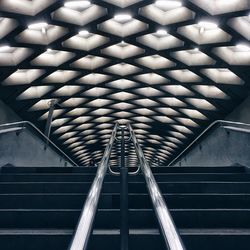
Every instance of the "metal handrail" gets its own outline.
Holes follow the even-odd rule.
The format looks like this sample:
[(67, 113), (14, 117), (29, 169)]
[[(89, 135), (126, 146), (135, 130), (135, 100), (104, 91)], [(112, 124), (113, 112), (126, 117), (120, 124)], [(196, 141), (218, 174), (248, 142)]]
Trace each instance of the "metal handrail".
[(93, 223), (95, 216), (100, 195), (103, 183), (107, 170), (112, 147), (114, 142), (117, 130), (117, 123), (112, 132), (112, 134), (108, 144), (106, 147), (105, 151), (99, 166), (94, 180), (92, 184), (80, 216), (79, 219), (78, 224), (74, 233), (74, 235), (70, 244), (68, 250), (86, 250), (88, 242), (92, 229)]
[(142, 171), (144, 175), (147, 186), (148, 191), (153, 205), (154, 209), (164, 240), (166, 248), (170, 250), (185, 250), (185, 248), (169, 211), (159, 188), (146, 159), (133, 130), (130, 124), (128, 124), (129, 131), (130, 131), (135, 148), (138, 159), (141, 166)]
[[(78, 164), (73, 161), (70, 157), (57, 146), (46, 136), (32, 123), (28, 121), (19, 121), (21, 122), (17, 122), (2, 124), (0, 126), (0, 131), (10, 127), (13, 128), (20, 128), (25, 129), (27, 125), (29, 126), (37, 132), (42, 138), (45, 142), (50, 144), (65, 158), (74, 166), (78, 166)], [(17, 132), (14, 130), (12, 131), (10, 130), (5, 133), (13, 132)]]
[[(112, 175), (116, 176), (120, 176), (120, 172), (112, 170), (111, 166), (109, 164), (108, 169), (109, 173)], [(136, 170), (133, 172), (128, 172), (128, 175), (132, 176), (137, 175), (140, 171), (140, 164), (137, 169), (138, 170)], [(125, 142), (130, 142), (132, 137), (130, 133), (130, 135), (128, 139), (124, 139)], [(115, 139), (117, 142), (121, 142), (121, 140), (119, 140), (116, 136)], [(118, 128), (123, 128), (119, 125), (118, 123)], [(127, 129), (127, 126), (126, 127)]]
[(205, 130), (201, 132), (201, 134), (196, 137), (186, 148), (171, 161), (168, 165), (169, 166), (173, 165), (173, 163), (174, 163), (188, 150), (202, 137), (214, 127), (220, 124), (241, 126), (245, 126), (250, 127), (250, 124), (248, 124), (240, 122), (236, 122), (224, 120), (216, 120), (208, 126)]

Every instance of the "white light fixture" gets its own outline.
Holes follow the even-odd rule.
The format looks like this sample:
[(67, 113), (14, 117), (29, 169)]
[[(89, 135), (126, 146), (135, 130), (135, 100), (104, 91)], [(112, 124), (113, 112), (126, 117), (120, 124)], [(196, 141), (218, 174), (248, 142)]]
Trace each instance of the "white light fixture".
[(44, 34), (46, 33), (48, 26), (49, 25), (45, 22), (40, 22), (42, 23), (34, 23), (29, 25), (28, 28), (28, 29), (32, 30), (36, 30), (39, 31), (39, 30)]
[(163, 29), (160, 29), (156, 31), (156, 34), (160, 36), (165, 36), (169, 33), (167, 31)]
[(91, 2), (87, 0), (78, 0), (74, 1), (68, 1), (64, 3), (64, 7), (74, 9), (83, 9), (88, 8), (91, 4)]
[(214, 29), (218, 28), (218, 24), (214, 23), (215, 22), (204, 21), (200, 21), (198, 24), (198, 25), (200, 28), (200, 33), (202, 33), (206, 30), (204, 29)]
[(82, 36), (88, 36), (90, 34), (89, 31), (85, 30), (81, 30), (81, 32), (80, 30), (78, 34)]
[(118, 22), (127, 22), (131, 20), (132, 18), (132, 16), (128, 14), (119, 14), (114, 16), (114, 20)]
[(250, 46), (249, 46), (245, 44), (239, 43), (241, 44), (237, 44), (236, 47), (238, 49), (243, 52), (250, 51)]
[(12, 47), (5, 45), (4, 46), (0, 46), (0, 52), (6, 52)]
[(156, 7), (166, 9), (164, 8), (170, 9), (174, 9), (182, 6), (182, 2), (178, 0), (157, 0), (155, 3), (155, 5)]
[(195, 47), (197, 48), (194, 48), (195, 53), (196, 52), (199, 52), (199, 48)]
[(45, 51), (50, 52), (53, 50), (51, 48), (46, 48), (48, 49)]

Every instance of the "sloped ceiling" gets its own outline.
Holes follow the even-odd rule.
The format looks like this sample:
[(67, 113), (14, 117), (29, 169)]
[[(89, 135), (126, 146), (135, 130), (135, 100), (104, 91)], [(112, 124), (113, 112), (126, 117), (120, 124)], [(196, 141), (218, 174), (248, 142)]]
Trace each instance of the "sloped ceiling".
[[(18, 112), (23, 118), (31, 121), (41, 128), (45, 126), (50, 101), (54, 99), (58, 101), (53, 118), (52, 139), (74, 158), (79, 164), (86, 165), (91, 158), (99, 162), (115, 122), (132, 124), (149, 161), (164, 165), (171, 159), (200, 131), (214, 120), (223, 118), (248, 95), (250, 74), (250, 0), (160, 0), (156, 1), (128, 0), (72, 0), (59, 1), (53, 0), (0, 0), (0, 94), (2, 99)], [(135, 157), (132, 152), (131, 159)]]

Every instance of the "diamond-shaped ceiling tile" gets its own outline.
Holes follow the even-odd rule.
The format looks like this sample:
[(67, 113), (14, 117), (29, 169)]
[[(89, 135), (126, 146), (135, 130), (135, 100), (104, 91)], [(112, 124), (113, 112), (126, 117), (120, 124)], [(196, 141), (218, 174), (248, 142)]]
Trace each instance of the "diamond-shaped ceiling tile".
[[(41, 127), (45, 127), (51, 102), (57, 102), (53, 115), (52, 131), (52, 139), (76, 161), (80, 164), (88, 165), (90, 160), (100, 161), (115, 122), (123, 124), (129, 123), (133, 126), (147, 158), (151, 164), (166, 164), (184, 148), (197, 133), (216, 119), (223, 119), (232, 109), (244, 99), (249, 92), (250, 66), (250, 0), (155, 0), (151, 1), (135, 0), (103, 0), (99, 1), (83, 0), (1, 0), (0, 5), (0, 97), (9, 104), (24, 118), (30, 117), (30, 121)], [(131, 166), (137, 166), (135, 151), (129, 148), (127, 162)], [(119, 146), (112, 151), (111, 165), (119, 165)]]

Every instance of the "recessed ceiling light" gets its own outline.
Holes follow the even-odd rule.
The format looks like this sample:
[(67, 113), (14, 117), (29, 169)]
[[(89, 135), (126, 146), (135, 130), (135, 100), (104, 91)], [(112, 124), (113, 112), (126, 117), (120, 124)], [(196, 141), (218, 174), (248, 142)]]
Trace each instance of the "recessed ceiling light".
[(237, 49), (241, 50), (242, 51), (250, 51), (250, 46), (249, 46), (245, 44), (240, 43), (242, 44), (238, 44), (236, 45)]
[(41, 22), (39, 23), (34, 23), (29, 25), (28, 28), (28, 29), (33, 30), (42, 31), (42, 33), (46, 33), (47, 27), (48, 29), (48, 24), (45, 22)]
[(167, 31), (163, 29), (160, 29), (156, 31), (156, 34), (161, 36), (165, 36), (169, 33)]
[(4, 46), (0, 46), (0, 52), (6, 52), (12, 47), (5, 45)]
[(155, 2), (155, 6), (157, 6), (159, 8), (165, 8), (172, 9), (177, 8), (182, 6), (182, 2), (178, 0), (158, 0)]
[(199, 26), (206, 29), (206, 28), (209, 29), (214, 29), (218, 28), (218, 24), (214, 23), (215, 22), (204, 21), (200, 21), (198, 24)]
[(118, 22), (127, 22), (131, 20), (132, 18), (132, 16), (128, 14), (119, 14), (114, 16), (114, 20)]
[(200, 33), (202, 33), (206, 30), (204, 29), (214, 29), (218, 28), (218, 25), (216, 23), (207, 21), (200, 21), (198, 24), (198, 25), (200, 28)]
[(81, 30), (81, 32), (80, 30), (78, 34), (82, 36), (88, 36), (90, 34), (89, 31), (85, 30)]
[(74, 9), (83, 9), (89, 7), (91, 4), (91, 2), (87, 0), (78, 0), (74, 1), (68, 1), (64, 3), (64, 7)]

